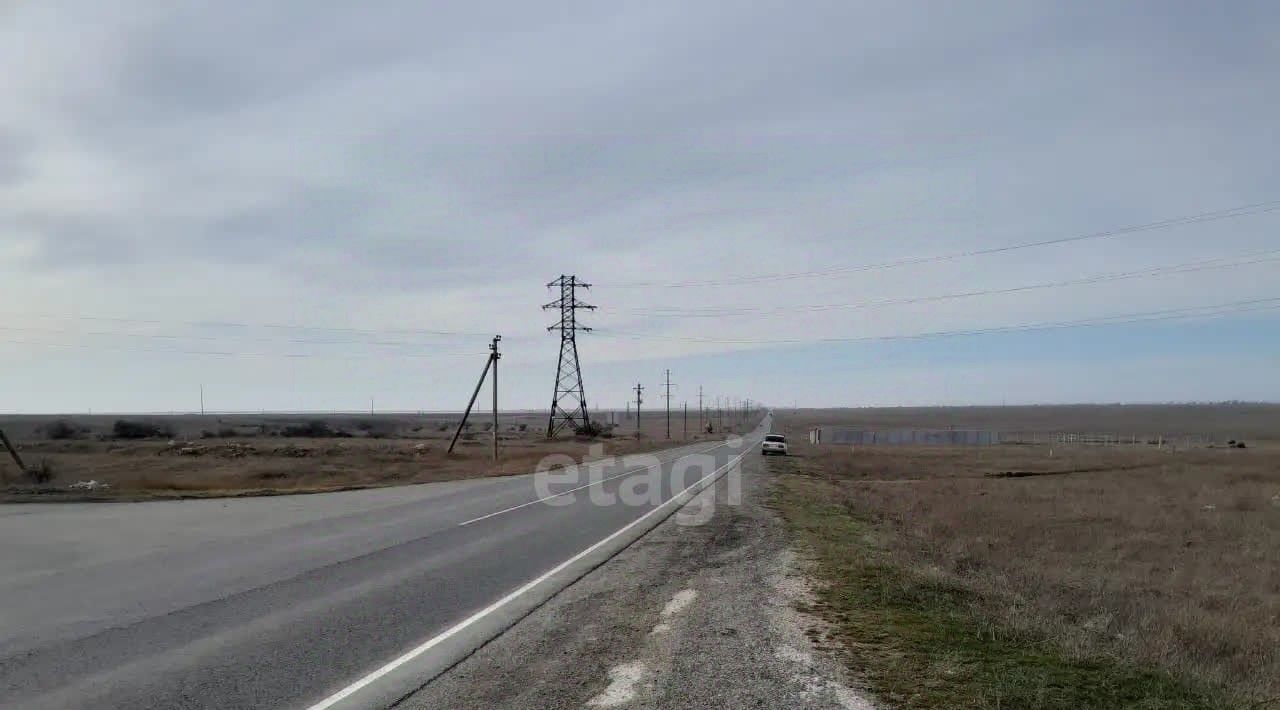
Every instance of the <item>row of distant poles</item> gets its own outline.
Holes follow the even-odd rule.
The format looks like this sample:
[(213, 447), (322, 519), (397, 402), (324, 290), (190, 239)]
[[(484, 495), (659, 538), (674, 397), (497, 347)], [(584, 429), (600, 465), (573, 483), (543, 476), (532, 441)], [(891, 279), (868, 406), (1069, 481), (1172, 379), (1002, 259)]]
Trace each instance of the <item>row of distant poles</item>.
[[(547, 284), (547, 288), (558, 290), (559, 298), (541, 306), (545, 310), (558, 310), (560, 320), (547, 328), (548, 332), (559, 331), (560, 343), (557, 369), (546, 433), (549, 439), (566, 430), (576, 432), (592, 430), (583, 383), (576, 338), (577, 332), (591, 332), (591, 328), (577, 323), (577, 310), (595, 310), (596, 306), (588, 304), (578, 298), (578, 289), (588, 290), (592, 286), (573, 275), (562, 275)], [(492, 373), (492, 443), (494, 460), (498, 458), (499, 433), (498, 410), (498, 368), (500, 335), (495, 335), (490, 344), (485, 366), (448, 448), (451, 454), (463, 431), (486, 378)], [(671, 381), (669, 368), (665, 380), (666, 420), (666, 438), (671, 439)], [(636, 433), (640, 436), (640, 416), (644, 387), (637, 382), (635, 390)], [(699, 430), (703, 427), (703, 392), (699, 386)], [(744, 400), (741, 413), (745, 419), (751, 410), (750, 400)], [(684, 435), (688, 435), (688, 403), (684, 407)], [(724, 429), (724, 410), (719, 407), (720, 429)]]
[[(753, 404), (751, 399), (742, 399), (735, 404), (731, 401), (725, 403), (729, 406), (721, 406), (719, 397), (716, 398), (716, 406), (712, 409), (704, 409), (704, 398), (703, 389), (699, 385), (698, 398), (698, 419), (697, 426), (700, 431), (704, 426), (713, 427), (717, 421), (721, 431), (725, 431), (725, 415), (728, 410), (731, 424), (736, 420), (744, 424), (749, 418)], [(671, 372), (668, 368), (665, 372), (665, 379), (662, 384), (665, 389), (666, 438), (671, 439), (672, 396), (671, 388), (677, 384), (670, 381)], [(645, 388), (642, 383), (637, 383), (632, 389), (635, 395), (635, 416), (637, 437), (641, 434), (641, 409), (644, 401), (643, 396)], [(682, 407), (683, 413), (683, 434), (686, 439), (688, 435), (688, 403), (684, 402)], [(626, 417), (631, 418), (631, 402), (628, 402)]]

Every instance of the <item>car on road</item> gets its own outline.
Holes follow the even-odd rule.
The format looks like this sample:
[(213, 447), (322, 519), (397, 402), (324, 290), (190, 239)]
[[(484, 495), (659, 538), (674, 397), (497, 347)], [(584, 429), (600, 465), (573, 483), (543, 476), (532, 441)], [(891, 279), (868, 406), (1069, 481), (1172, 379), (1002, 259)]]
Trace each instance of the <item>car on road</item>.
[(778, 454), (783, 455), (788, 455), (788, 449), (785, 436), (777, 434), (767, 434), (762, 441), (762, 455)]

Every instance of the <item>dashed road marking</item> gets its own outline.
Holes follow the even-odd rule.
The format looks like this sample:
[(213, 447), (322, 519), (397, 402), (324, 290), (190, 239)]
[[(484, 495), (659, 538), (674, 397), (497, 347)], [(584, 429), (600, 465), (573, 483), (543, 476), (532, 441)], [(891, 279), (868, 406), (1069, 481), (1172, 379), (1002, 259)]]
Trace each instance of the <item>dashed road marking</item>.
[(557, 498), (600, 484), (636, 473), (652, 469), (695, 454), (703, 453), (725, 445), (724, 442), (668, 460), (659, 459), (659, 466), (642, 466), (627, 470), (621, 473), (582, 485), (565, 491), (513, 506), (468, 520), (458, 525), (462, 527), (523, 508)]
[(600, 707), (615, 707), (626, 703), (634, 699), (636, 695), (636, 686), (644, 676), (647, 668), (643, 662), (636, 661), (614, 667), (609, 672), (610, 684), (604, 691), (587, 702), (587, 706)]
[(697, 591), (692, 589), (686, 589), (679, 592), (669, 601), (661, 612), (661, 616), (665, 619), (681, 612), (697, 598)]

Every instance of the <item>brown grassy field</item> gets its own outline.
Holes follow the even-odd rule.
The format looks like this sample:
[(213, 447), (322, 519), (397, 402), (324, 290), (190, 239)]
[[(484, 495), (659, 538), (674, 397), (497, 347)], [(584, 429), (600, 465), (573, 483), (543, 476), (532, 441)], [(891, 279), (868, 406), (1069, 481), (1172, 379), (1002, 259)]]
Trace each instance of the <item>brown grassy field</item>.
[(921, 408), (917, 407), (778, 410), (779, 414), (800, 431), (812, 425), (829, 424), (872, 429), (915, 428), (958, 428), (1053, 432), (1066, 431), (1079, 433), (1110, 432), (1125, 436), (1162, 434), (1171, 439), (1191, 435), (1214, 435), (1221, 439), (1280, 440), (1280, 404), (1234, 404), (1122, 405), (1073, 405), (953, 407)]
[[(929, 412), (915, 419), (899, 409), (804, 412), (781, 418), (796, 455), (769, 463), (779, 474), (779, 504), (830, 584), (823, 607), (841, 630), (851, 664), (892, 707), (1110, 707), (1280, 707), (1280, 443), (1274, 440), (1280, 407), (1248, 406), (1242, 410), (1175, 407), (1110, 412), (1105, 423), (1085, 418), (1083, 408), (1033, 408), (1034, 412), (984, 411), (970, 420), (961, 411)], [(996, 446), (963, 448), (810, 446), (804, 434), (814, 424), (935, 427), (942, 420), (960, 428), (999, 427), (1067, 431), (1132, 430), (1248, 437), (1249, 449), (1197, 448), (1172, 451), (1146, 446)], [(997, 477), (1012, 471), (1041, 475)]]
[[(491, 459), (491, 429), (488, 416), (477, 417), (452, 454), (445, 453), (460, 416), (456, 414), (313, 415), (309, 414), (12, 416), (0, 418), (0, 425), (15, 443), (29, 468), (46, 464), (53, 478), (37, 485), (0, 452), (0, 485), (6, 500), (130, 499), (160, 497), (291, 493), (416, 483), (531, 472), (544, 457), (560, 453), (582, 461), (597, 444), (605, 456), (676, 446), (686, 440), (678, 419), (673, 419), (672, 440), (666, 440), (665, 417), (645, 413), (640, 440), (635, 437), (634, 420), (626, 421), (619, 414), (616, 435), (593, 440), (569, 436), (550, 441), (545, 438), (545, 413), (502, 413), (500, 424), (500, 461)], [(119, 420), (155, 425), (164, 433), (141, 439), (120, 439), (112, 427)], [(107, 486), (88, 491), (73, 486), (91, 480)], [(688, 441), (708, 437), (690, 431)], [(318, 425), (323, 436), (308, 435)], [(62, 437), (51, 432), (63, 423)], [(608, 421), (608, 415), (596, 415), (597, 420)]]

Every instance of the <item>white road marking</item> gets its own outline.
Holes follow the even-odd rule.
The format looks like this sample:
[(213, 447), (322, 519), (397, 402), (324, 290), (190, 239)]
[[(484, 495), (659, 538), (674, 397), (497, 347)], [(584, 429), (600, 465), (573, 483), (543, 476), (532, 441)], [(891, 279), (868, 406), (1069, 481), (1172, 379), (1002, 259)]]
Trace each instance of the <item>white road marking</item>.
[(600, 707), (612, 707), (624, 704), (635, 698), (636, 692), (635, 687), (643, 677), (647, 669), (643, 662), (636, 661), (612, 668), (609, 672), (611, 681), (609, 686), (601, 693), (588, 701), (586, 705)]
[(661, 613), (662, 618), (666, 619), (680, 612), (695, 600), (697, 596), (697, 591), (692, 589), (687, 589), (679, 592), (667, 603)]
[[(532, 505), (564, 496), (589, 487), (646, 470), (654, 468), (654, 466), (642, 466), (605, 478), (568, 490), (514, 506), (468, 520), (459, 524), (459, 527), (465, 526)], [(674, 459), (660, 462), (660, 466), (690, 455), (702, 453), (722, 446), (726, 444), (722, 442), (709, 447), (688, 454), (684, 454)]]
[(651, 637), (669, 632), (671, 627), (666, 621), (683, 610), (696, 599), (698, 593), (692, 589), (685, 589), (675, 594), (673, 598), (666, 604), (660, 614), (663, 621), (654, 626), (650, 633)]
[(419, 645), (325, 699), (311, 706), (307, 710), (326, 710), (442, 643), (478, 621), (500, 609), (533, 589), (543, 582), (607, 544), (679, 500), (684, 494), (709, 480), (713, 481), (724, 472), (740, 462), (749, 452), (744, 452), (671, 497), (650, 511), (606, 537), (464, 620)]

